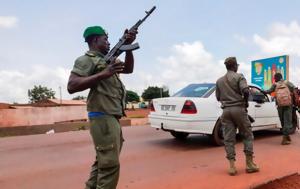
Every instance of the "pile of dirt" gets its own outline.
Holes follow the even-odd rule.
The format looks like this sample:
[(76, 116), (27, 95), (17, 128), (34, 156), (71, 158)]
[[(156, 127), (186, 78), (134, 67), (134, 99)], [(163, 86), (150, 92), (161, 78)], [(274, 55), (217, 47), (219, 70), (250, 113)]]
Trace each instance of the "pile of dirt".
[(297, 173), (290, 175), (282, 178), (271, 181), (267, 183), (254, 188), (255, 189), (300, 189), (300, 175)]

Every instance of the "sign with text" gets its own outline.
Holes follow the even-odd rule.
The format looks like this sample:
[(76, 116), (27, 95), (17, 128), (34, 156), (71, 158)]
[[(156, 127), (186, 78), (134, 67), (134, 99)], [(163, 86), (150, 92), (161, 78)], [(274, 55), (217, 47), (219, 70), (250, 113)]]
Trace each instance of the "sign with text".
[(251, 72), (251, 81), (252, 83), (257, 85), (263, 89), (265, 90), (270, 88), (275, 81), (274, 82), (274, 77), (275, 73), (281, 73), (283, 77), (284, 81), (289, 79), (289, 56), (287, 55), (283, 55), (285, 56), (280, 56), (263, 59), (257, 60), (252, 61), (251, 67), (252, 71)]

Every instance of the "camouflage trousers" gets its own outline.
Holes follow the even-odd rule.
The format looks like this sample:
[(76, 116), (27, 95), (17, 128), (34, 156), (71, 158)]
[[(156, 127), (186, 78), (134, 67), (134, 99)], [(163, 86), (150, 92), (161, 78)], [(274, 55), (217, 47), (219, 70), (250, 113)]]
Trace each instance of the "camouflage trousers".
[(235, 152), (236, 134), (238, 128), (239, 131), (239, 135), (240, 133), (243, 139), (244, 149), (245, 156), (246, 155), (252, 155), (253, 153), (253, 138), (254, 140), (253, 134), (251, 128), (251, 124), (249, 120), (248, 115), (245, 108), (243, 107), (238, 106), (234, 106), (232, 107), (227, 107), (223, 109), (223, 113), (221, 117), (221, 121), (222, 125), (225, 149), (226, 153), (226, 158), (230, 160), (235, 160), (236, 153)]
[(289, 135), (293, 126), (292, 119), (292, 115), (293, 107), (291, 106), (288, 106), (284, 107), (279, 107), (277, 108), (282, 128), (282, 132), (285, 136)]
[(96, 158), (91, 168), (90, 176), (86, 184), (86, 189), (115, 189), (117, 185), (119, 178), (120, 165), (119, 161), (119, 157), (123, 142), (122, 131), (118, 119), (112, 116), (108, 115), (102, 115), (104, 116), (94, 117), (90, 118), (90, 133), (92, 137), (94, 144), (96, 152)]

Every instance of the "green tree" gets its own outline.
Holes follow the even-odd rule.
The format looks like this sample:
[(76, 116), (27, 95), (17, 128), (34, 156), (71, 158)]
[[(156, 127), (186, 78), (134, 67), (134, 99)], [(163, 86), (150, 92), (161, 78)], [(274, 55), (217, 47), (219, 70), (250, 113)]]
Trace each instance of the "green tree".
[(71, 99), (74, 100), (84, 100), (88, 99), (84, 96), (79, 96), (81, 95), (77, 96)]
[(169, 91), (164, 91), (163, 88), (160, 88), (156, 86), (149, 86), (147, 89), (146, 88), (142, 94), (142, 98), (147, 101), (149, 101), (155, 98), (165, 97), (169, 97), (170, 95), (169, 96)]
[(126, 103), (131, 102), (139, 102), (140, 100), (140, 99), (139, 95), (135, 92), (128, 90), (126, 92)]
[(55, 92), (50, 88), (44, 87), (40, 85), (36, 86), (36, 84), (33, 89), (29, 89), (28, 91), (28, 95), (30, 102), (30, 103), (34, 103), (39, 101), (41, 100), (50, 99), (54, 99), (55, 97)]

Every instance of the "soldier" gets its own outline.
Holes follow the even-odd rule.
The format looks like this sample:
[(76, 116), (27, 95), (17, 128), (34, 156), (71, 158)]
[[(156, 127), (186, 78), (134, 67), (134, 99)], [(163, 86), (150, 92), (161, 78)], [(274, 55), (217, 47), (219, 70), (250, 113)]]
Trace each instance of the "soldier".
[(258, 172), (259, 170), (258, 166), (253, 162), (253, 141), (254, 137), (251, 128), (251, 124), (247, 113), (249, 90), (246, 80), (243, 75), (237, 73), (238, 65), (235, 57), (227, 57), (224, 63), (228, 72), (222, 77), (217, 80), (216, 87), (216, 96), (217, 100), (221, 102), (221, 107), (223, 111), (221, 118), (224, 139), (225, 149), (227, 155), (226, 157), (229, 161), (229, 169), (228, 171), (229, 175), (233, 176), (237, 174), (237, 171), (235, 165), (235, 154), (236, 133), (238, 128), (239, 132), (243, 138), (244, 148), (244, 152), (246, 156), (246, 172), (249, 173)]
[(275, 83), (273, 84), (269, 90), (263, 91), (265, 94), (269, 94), (273, 92), (277, 93), (276, 94), (276, 102), (278, 113), (280, 120), (282, 128), (282, 132), (283, 136), (281, 144), (283, 145), (287, 145), (291, 143), (291, 139), (289, 135), (291, 131), (293, 126), (292, 119), (293, 108), (292, 95), (295, 87), (291, 82), (284, 80), (283, 79), (281, 73), (276, 73), (274, 76)]
[[(110, 46), (107, 34), (103, 28), (99, 26), (93, 26), (85, 29), (83, 36), (88, 45), (89, 49), (84, 55), (76, 59), (75, 63), (70, 75), (68, 83), (68, 90), (71, 94), (76, 92), (85, 90), (90, 88), (89, 94), (87, 100), (87, 108), (90, 125), (90, 133), (92, 137), (96, 152), (96, 160), (92, 166), (90, 176), (86, 184), (86, 189), (112, 189), (116, 188), (118, 182), (120, 165), (119, 161), (119, 157), (123, 141), (122, 131), (118, 120), (124, 115), (125, 101), (125, 88), (119, 77), (119, 73), (133, 73), (134, 59), (132, 51), (126, 51), (125, 58), (125, 62), (118, 61), (114, 61), (110, 64), (106, 63), (103, 57), (109, 52)], [(131, 44), (136, 38), (137, 30), (131, 31), (126, 30), (124, 34), (126, 38), (126, 44)]]

